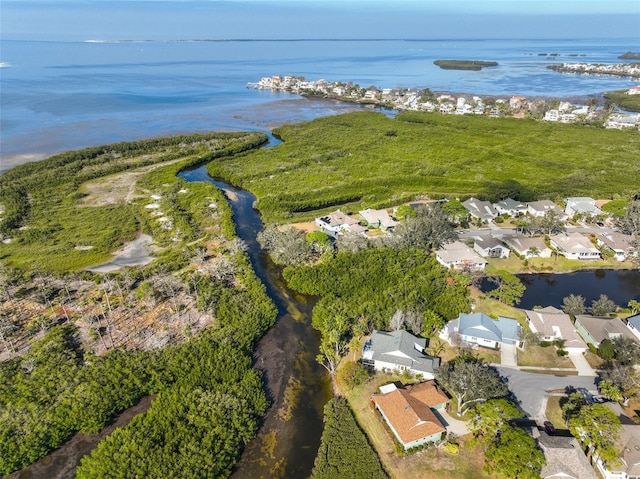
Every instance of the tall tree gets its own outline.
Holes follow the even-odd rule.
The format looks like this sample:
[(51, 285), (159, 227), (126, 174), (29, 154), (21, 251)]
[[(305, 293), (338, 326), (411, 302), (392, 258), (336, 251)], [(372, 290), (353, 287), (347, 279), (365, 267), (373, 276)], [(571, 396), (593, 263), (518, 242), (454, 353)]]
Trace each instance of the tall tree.
[(609, 380), (619, 387), (623, 397), (623, 404), (626, 406), (632, 398), (637, 397), (640, 393), (640, 372), (633, 366), (614, 365), (611, 369), (607, 370), (603, 374), (605, 378)]
[(563, 298), (563, 303), (562, 308), (563, 312), (569, 315), (574, 316), (584, 314), (586, 311), (585, 300), (584, 296), (571, 294), (568, 296)]
[(505, 304), (512, 306), (519, 303), (526, 289), (523, 283), (514, 275), (508, 271), (500, 270), (494, 275), (490, 277), (491, 281), (497, 284), (497, 288), (488, 292), (487, 295), (495, 298)]
[(583, 406), (578, 413), (570, 418), (568, 422), (571, 433), (582, 442), (585, 446), (589, 448), (589, 455), (597, 453), (598, 457), (605, 462), (614, 460), (618, 458), (618, 452), (615, 447), (618, 440), (621, 427), (620, 421), (615, 413), (605, 405), (601, 404), (588, 405)]
[(610, 299), (605, 294), (601, 294), (598, 300), (592, 300), (591, 312), (593, 316), (606, 316), (610, 313), (616, 311), (617, 305)]
[(404, 222), (400, 223), (395, 229), (392, 238), (392, 244), (400, 248), (419, 248), (428, 250), (439, 247), (443, 244), (458, 238), (453, 227), (450, 223), (447, 215), (439, 205), (424, 205), (417, 209), (417, 215), (413, 218), (409, 218)]
[(614, 338), (612, 342), (614, 347), (615, 357), (619, 364), (624, 366), (640, 364), (640, 344), (634, 339), (622, 336)]
[(436, 379), (446, 387), (447, 391), (456, 398), (458, 406), (457, 410), (458, 414), (463, 414), (471, 405), (495, 398), (506, 396), (508, 389), (507, 385), (503, 383), (496, 369), (472, 358), (459, 358), (441, 366), (436, 373)]
[(482, 436), (487, 440), (491, 441), (508, 426), (508, 421), (515, 418), (522, 417), (523, 414), (514, 403), (505, 398), (498, 398), (489, 400), (483, 403), (476, 404), (475, 409), (476, 414), (470, 423), (470, 430), (476, 437)]
[(542, 468), (546, 463), (544, 455), (537, 447), (535, 440), (521, 428), (507, 427), (487, 449), (485, 453), (486, 463), (483, 469), (489, 474), (510, 479), (538, 479)]

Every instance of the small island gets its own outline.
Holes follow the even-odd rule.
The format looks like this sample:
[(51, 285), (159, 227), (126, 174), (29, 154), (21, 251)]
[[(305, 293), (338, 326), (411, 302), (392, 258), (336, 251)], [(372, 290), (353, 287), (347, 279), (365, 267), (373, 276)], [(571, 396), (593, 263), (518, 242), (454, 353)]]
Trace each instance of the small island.
[(640, 60), (640, 52), (634, 52), (628, 51), (623, 54), (618, 56), (618, 59), (627, 59)]
[(461, 60), (437, 60), (433, 63), (438, 66), (442, 69), (449, 70), (464, 70), (479, 71), (483, 68), (488, 67), (493, 67), (498, 66), (498, 63), (494, 61)]

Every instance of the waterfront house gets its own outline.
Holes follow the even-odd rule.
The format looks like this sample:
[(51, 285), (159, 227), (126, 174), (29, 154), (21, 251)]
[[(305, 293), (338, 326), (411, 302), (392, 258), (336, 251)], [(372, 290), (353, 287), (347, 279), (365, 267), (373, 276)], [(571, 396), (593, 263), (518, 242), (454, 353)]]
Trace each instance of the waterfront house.
[(496, 320), (483, 313), (460, 313), (458, 317), (446, 324), (440, 336), (451, 344), (455, 343), (458, 337), (464, 343), (471, 345), (477, 344), (477, 345), (490, 348), (499, 349), (503, 344), (520, 346), (520, 335), (521, 327), (515, 319), (501, 316)]
[(396, 226), (398, 222), (392, 218), (389, 214), (386, 209), (378, 210), (370, 209), (359, 211), (359, 216), (366, 222), (369, 227), (378, 228), (384, 231), (392, 229)]
[(573, 233), (564, 233), (552, 236), (549, 238), (551, 246), (557, 249), (559, 253), (569, 259), (591, 260), (600, 259), (600, 252), (589, 239), (579, 233), (575, 232)]
[(495, 209), (498, 214), (507, 214), (513, 217), (515, 217), (521, 214), (525, 214), (527, 210), (527, 206), (523, 203), (510, 198), (507, 198), (498, 202), (493, 205)]
[(545, 431), (541, 431), (539, 436), (537, 442), (544, 454), (546, 461), (546, 465), (540, 470), (540, 477), (543, 479), (599, 479), (589, 462), (576, 439), (572, 436), (548, 435)]
[(597, 237), (597, 244), (614, 252), (614, 258), (618, 261), (623, 261), (625, 260), (634, 253), (633, 238), (629, 235), (617, 232), (602, 232)]
[(483, 221), (490, 221), (498, 215), (498, 214), (491, 203), (487, 201), (483, 201), (472, 197), (461, 203), (465, 207), (472, 217), (479, 219)]
[(566, 215), (570, 218), (572, 218), (577, 214), (594, 217), (604, 213), (597, 207), (594, 199), (587, 197), (570, 197), (565, 200), (566, 205), (565, 210)]
[(393, 433), (396, 438), (402, 445), (405, 450), (442, 440), (447, 430), (434, 411), (443, 410), (449, 399), (438, 387), (434, 380), (400, 388), (397, 388), (394, 383), (382, 386), (379, 393), (374, 394), (371, 398), (371, 405), (378, 411)]
[(636, 315), (626, 318), (624, 321), (627, 327), (638, 340), (640, 340), (640, 314), (636, 314)]
[(351, 231), (351, 227), (358, 225), (358, 221), (353, 218), (338, 210), (325, 216), (319, 217), (315, 219), (316, 225), (325, 233), (334, 238), (341, 234)]
[(543, 238), (539, 237), (528, 237), (517, 235), (511, 235), (502, 237), (503, 242), (516, 253), (521, 256), (527, 258), (535, 257), (550, 258), (552, 254), (552, 250), (547, 246)]
[(631, 339), (636, 340), (635, 336), (621, 319), (609, 317), (608, 318), (596, 317), (589, 315), (576, 315), (575, 320), (575, 327), (577, 332), (587, 344), (592, 344), (597, 348), (603, 340), (608, 339), (612, 341), (617, 338), (624, 337)]
[(640, 115), (638, 114), (630, 115), (616, 114), (610, 116), (605, 123), (605, 128), (614, 129), (618, 129), (635, 128), (640, 121)]
[(440, 365), (440, 358), (424, 354), (428, 339), (415, 336), (404, 330), (388, 332), (375, 330), (364, 344), (362, 358), (363, 365), (378, 371), (407, 371), (427, 379), (432, 379), (436, 370)]
[(561, 310), (551, 306), (525, 311), (528, 324), (532, 332), (539, 334), (541, 339), (545, 341), (553, 341), (559, 339), (564, 340), (564, 349), (570, 352), (577, 352), (582, 353), (587, 349), (587, 345), (577, 333), (569, 315), (568, 315)]
[(435, 252), (437, 261), (444, 266), (448, 268), (460, 269), (472, 271), (483, 271), (488, 262), (473, 250), (463, 243), (459, 241), (455, 241), (444, 245)]
[(482, 257), (489, 258), (508, 258), (510, 251), (501, 241), (493, 237), (483, 237), (485, 236), (477, 238), (474, 242), (474, 250), (479, 253)]
[(555, 109), (552, 109), (545, 112), (544, 117), (544, 121), (558, 122), (559, 120), (559, 111)]

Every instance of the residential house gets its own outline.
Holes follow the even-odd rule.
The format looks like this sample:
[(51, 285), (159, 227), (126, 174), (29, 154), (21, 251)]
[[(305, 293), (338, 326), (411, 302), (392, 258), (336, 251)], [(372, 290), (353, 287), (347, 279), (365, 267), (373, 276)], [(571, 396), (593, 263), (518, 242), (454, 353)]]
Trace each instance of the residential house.
[(381, 229), (386, 231), (394, 228), (398, 223), (397, 221), (392, 218), (386, 210), (374, 210), (370, 208), (359, 212), (360, 217), (365, 221), (366, 221), (368, 226)]
[(618, 129), (633, 128), (637, 126), (640, 119), (640, 115), (630, 115), (616, 114), (609, 117), (605, 123), (605, 128), (614, 129)]
[(541, 470), (540, 475), (542, 479), (599, 479), (590, 464), (577, 440), (571, 436), (548, 435), (546, 432), (542, 431), (537, 439), (537, 442), (544, 454), (546, 460), (546, 464)]
[(490, 202), (486, 201), (482, 201), (472, 197), (461, 203), (469, 212), (472, 217), (485, 221), (490, 221), (498, 215), (498, 214)]
[(444, 245), (439, 249), (435, 251), (437, 261), (444, 266), (448, 268), (461, 269), (473, 271), (483, 271), (487, 263), (487, 261), (466, 245), (458, 240)]
[(588, 197), (570, 197), (565, 200), (566, 204), (565, 211), (569, 218), (573, 218), (577, 214), (594, 217), (603, 214), (602, 210), (596, 206), (596, 200)]
[(587, 345), (577, 333), (569, 315), (568, 315), (561, 310), (551, 306), (532, 310), (525, 310), (527, 321), (532, 332), (539, 334), (542, 340), (549, 341), (560, 339), (564, 340), (564, 349), (570, 352), (577, 352), (582, 353), (587, 349)]
[(387, 385), (380, 388), (381, 392), (373, 395), (371, 399), (372, 405), (381, 415), (397, 439), (406, 450), (443, 439), (447, 430), (433, 410), (444, 409), (449, 399), (438, 387), (434, 380), (399, 388), (392, 384)]
[(535, 257), (550, 258), (552, 254), (552, 250), (547, 246), (543, 238), (539, 237), (528, 237), (517, 235), (510, 235), (502, 237), (503, 242), (519, 255), (528, 258)]
[(638, 340), (640, 340), (640, 314), (636, 314), (636, 315), (626, 318), (624, 321), (627, 327)]
[(592, 344), (597, 348), (603, 340), (608, 339), (612, 341), (617, 338), (624, 337), (635, 340), (635, 336), (620, 318), (608, 318), (596, 317), (589, 315), (576, 315), (575, 320), (575, 327), (577, 332), (587, 344)]
[(510, 251), (501, 241), (493, 237), (480, 237), (474, 240), (474, 250), (482, 256), (486, 258), (508, 258)]
[(640, 85), (638, 85), (630, 88), (629, 89), (627, 92), (628, 95), (633, 95), (640, 94)]
[(358, 221), (342, 212), (338, 210), (325, 216), (314, 219), (316, 224), (321, 230), (334, 238), (339, 235), (350, 231), (352, 226), (358, 225)]
[(602, 232), (597, 237), (597, 242), (599, 246), (604, 247), (614, 252), (614, 260), (623, 261), (634, 254), (633, 238), (629, 235), (617, 232)]
[(605, 405), (612, 410), (618, 417), (622, 426), (616, 446), (616, 448), (619, 452), (618, 461), (609, 461), (605, 463), (594, 453), (593, 460), (597, 469), (603, 479), (640, 479), (640, 426), (625, 414), (621, 407), (618, 403), (609, 402)]
[(379, 371), (386, 370), (392, 370), (407, 371), (431, 380), (440, 364), (440, 358), (424, 354), (424, 350), (427, 344), (427, 339), (417, 337), (406, 331), (400, 330), (391, 332), (379, 331), (374, 331), (363, 347), (362, 360), (363, 365)]
[(518, 109), (522, 108), (525, 100), (525, 97), (519, 96), (513, 96), (509, 101), (509, 106), (513, 109)]
[(559, 122), (559, 111), (555, 109), (552, 109), (545, 112), (543, 120), (545, 121)]
[(563, 219), (567, 218), (563, 211), (558, 205), (549, 200), (539, 200), (541, 201), (527, 202), (527, 213), (535, 217), (542, 217), (550, 211), (554, 211), (558, 216), (559, 218)]
[(456, 337), (459, 337), (462, 342), (470, 344), (476, 344), (480, 346), (499, 349), (503, 344), (520, 346), (520, 334), (521, 328), (516, 319), (505, 317), (499, 317), (495, 320), (483, 313), (460, 313), (458, 317), (446, 325), (441, 333), (441, 337), (451, 343), (455, 343)]
[(591, 260), (600, 259), (600, 252), (588, 238), (577, 232), (567, 233), (551, 236), (549, 238), (551, 246), (557, 249), (559, 253), (569, 259)]
[(493, 205), (498, 214), (508, 214), (513, 217), (526, 213), (527, 209), (527, 205), (523, 203), (510, 198), (507, 198), (498, 202)]

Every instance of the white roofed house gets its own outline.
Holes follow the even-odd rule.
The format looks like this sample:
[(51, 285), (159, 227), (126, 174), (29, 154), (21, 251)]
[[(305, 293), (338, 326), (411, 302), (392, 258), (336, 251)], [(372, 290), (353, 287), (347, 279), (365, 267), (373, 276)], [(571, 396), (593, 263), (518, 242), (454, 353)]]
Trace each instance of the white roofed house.
[(508, 247), (505, 246), (502, 242), (495, 238), (491, 237), (479, 237), (474, 242), (474, 250), (479, 253), (482, 257), (489, 258), (507, 258), (510, 252)]
[(435, 252), (437, 261), (444, 266), (448, 268), (460, 269), (472, 271), (483, 271), (487, 263), (485, 259), (473, 250), (463, 243), (459, 241), (455, 241), (444, 245)]
[(510, 198), (507, 198), (498, 202), (493, 205), (498, 214), (508, 214), (513, 217), (526, 213), (527, 209), (527, 205), (523, 203)]
[(485, 221), (490, 221), (498, 215), (497, 211), (496, 211), (491, 203), (487, 201), (483, 201), (472, 197), (461, 203), (469, 212), (472, 217)]
[(483, 313), (460, 313), (458, 318), (448, 323), (444, 328), (441, 336), (452, 344), (455, 335), (459, 335), (460, 339), (465, 343), (472, 344), (477, 344), (484, 347), (499, 349), (503, 344), (520, 346), (520, 334), (521, 328), (516, 319), (505, 317), (500, 317), (495, 320)]
[(640, 341), (640, 313), (632, 316), (625, 319), (624, 322), (633, 335)]
[(352, 227), (356, 226), (359, 222), (339, 210), (338, 210), (325, 216), (319, 217), (314, 220), (316, 224), (321, 230), (334, 238), (339, 235), (350, 231)]
[(594, 199), (587, 197), (570, 197), (565, 200), (566, 204), (565, 211), (569, 218), (573, 218), (577, 214), (594, 217), (603, 214), (602, 210), (597, 207)]
[(597, 237), (597, 241), (598, 245), (613, 251), (615, 260), (620, 261), (624, 261), (634, 254), (633, 238), (629, 235), (617, 232), (602, 232)]
[(531, 331), (540, 335), (542, 340), (549, 341), (560, 339), (565, 340), (564, 347), (567, 351), (583, 353), (588, 347), (576, 331), (569, 316), (561, 310), (551, 306), (532, 310), (525, 310), (527, 321)]
[(546, 244), (543, 238), (539, 237), (528, 237), (517, 235), (502, 236), (502, 239), (506, 245), (519, 255), (528, 258), (536, 257), (549, 258), (552, 256), (552, 251)]
[(427, 379), (433, 379), (435, 372), (440, 365), (440, 358), (424, 354), (428, 339), (415, 336), (404, 330), (392, 331), (394, 332), (374, 331), (363, 347), (362, 364), (378, 371), (386, 370), (391, 371), (407, 371)]
[(359, 214), (362, 219), (367, 222), (368, 226), (380, 229), (386, 231), (394, 228), (398, 223), (397, 221), (392, 218), (386, 210), (374, 210), (369, 208), (365, 210), (360, 211)]
[(543, 217), (546, 213), (550, 211), (554, 211), (558, 216), (558, 217), (563, 219), (567, 217), (561, 208), (553, 202), (549, 200), (539, 200), (541, 201), (527, 202), (527, 212), (531, 215), (537, 217)]
[(573, 233), (567, 233), (551, 236), (549, 239), (551, 245), (557, 249), (559, 253), (569, 259), (591, 260), (600, 259), (600, 252), (589, 239), (579, 233), (575, 232)]

